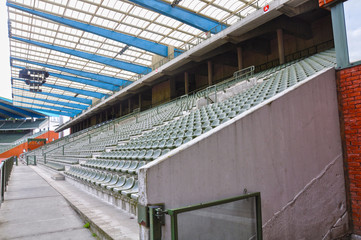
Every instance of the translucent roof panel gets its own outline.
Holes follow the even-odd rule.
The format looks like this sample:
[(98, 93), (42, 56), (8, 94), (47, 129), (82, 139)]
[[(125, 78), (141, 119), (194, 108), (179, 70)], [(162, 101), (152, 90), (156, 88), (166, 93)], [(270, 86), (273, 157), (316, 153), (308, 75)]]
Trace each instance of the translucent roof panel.
[[(102, 62), (98, 62), (93, 58), (87, 59), (67, 53), (61, 52), (25, 42), (24, 40), (36, 41), (41, 44), (46, 44), (96, 55), (115, 60), (151, 68), (154, 54), (149, 49), (132, 46), (89, 32), (10, 7), (8, 7), (10, 37), (20, 38), (19, 40), (10, 38), (10, 57), (43, 64), (100, 75), (110, 79), (118, 79), (132, 81), (137, 78), (138, 74), (133, 72), (106, 65)], [(131, 1), (123, 0), (8, 0), (8, 2), (32, 10), (71, 20), (134, 37), (165, 46), (171, 46), (184, 51), (199, 43), (199, 39), (205, 39), (205, 33), (201, 30), (173, 18), (135, 4)], [(271, 1), (271, 0), (197, 0), (188, 1), (184, 0), (179, 2), (177, 7), (215, 21), (227, 26), (232, 24)], [(69, 72), (15, 60), (12, 63), (13, 93), (15, 101), (39, 104), (39, 100), (32, 100), (21, 96), (73, 103), (74, 101), (27, 91), (30, 87), (23, 81), (19, 80), (19, 71), (23, 68), (27, 68), (48, 71), (52, 73), (76, 77), (80, 77)], [(47, 87), (42, 87), (43, 92), (79, 97), (86, 99), (91, 99), (94, 97), (51, 87), (51, 85), (111, 95), (112, 90), (50, 76), (46, 81)], [(162, 0), (166, 4), (172, 5), (173, 0)], [(33, 105), (35, 109), (42, 107)], [(100, 80), (88, 79), (94, 81)]]

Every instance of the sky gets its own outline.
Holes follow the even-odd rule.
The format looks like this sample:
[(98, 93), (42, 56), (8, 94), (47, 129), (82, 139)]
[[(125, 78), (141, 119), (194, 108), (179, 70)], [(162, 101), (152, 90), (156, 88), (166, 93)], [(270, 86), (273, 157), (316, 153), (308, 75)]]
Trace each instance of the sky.
[(361, 40), (360, 42), (361, 36), (361, 17), (359, 12), (360, 8), (360, 0), (348, 0), (348, 1), (344, 3), (345, 15), (345, 19), (347, 35), (347, 40), (349, 51), (350, 62), (360, 61), (361, 59)]
[(9, 58), (10, 54), (9, 49), (8, 26), (7, 22), (8, 20), (8, 16), (7, 12), (6, 1), (0, 1), (0, 49), (1, 47), (0, 56), (0, 97), (11, 99), (11, 92), (10, 63)]

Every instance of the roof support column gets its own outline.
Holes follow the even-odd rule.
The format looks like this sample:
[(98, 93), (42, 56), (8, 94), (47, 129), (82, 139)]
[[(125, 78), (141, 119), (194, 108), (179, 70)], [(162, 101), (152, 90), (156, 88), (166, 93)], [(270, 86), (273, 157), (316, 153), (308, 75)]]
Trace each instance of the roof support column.
[(243, 68), (243, 51), (242, 47), (237, 47), (237, 51), (238, 65), (238, 70), (244, 69)]
[(170, 83), (170, 99), (172, 99), (176, 97), (177, 97), (176, 94), (176, 88), (175, 79), (173, 78), (171, 78), (169, 79)]
[(213, 70), (212, 61), (208, 60), (207, 64), (208, 66), (208, 84), (209, 86), (213, 85)]
[(122, 102), (120, 102), (119, 105), (119, 116), (120, 118), (123, 114), (123, 111)]
[(129, 97), (128, 100), (128, 108), (129, 112), (127, 113), (131, 113), (131, 97)]
[(189, 76), (188, 72), (185, 72), (184, 75), (185, 90), (185, 94), (188, 94), (189, 92)]
[(140, 111), (141, 111), (142, 105), (142, 96), (140, 92), (138, 95), (138, 104), (139, 102), (138, 106)]
[(277, 29), (277, 34), (278, 46), (279, 60), (280, 64), (284, 64), (285, 62), (284, 44), (283, 34), (283, 30), (281, 29)]

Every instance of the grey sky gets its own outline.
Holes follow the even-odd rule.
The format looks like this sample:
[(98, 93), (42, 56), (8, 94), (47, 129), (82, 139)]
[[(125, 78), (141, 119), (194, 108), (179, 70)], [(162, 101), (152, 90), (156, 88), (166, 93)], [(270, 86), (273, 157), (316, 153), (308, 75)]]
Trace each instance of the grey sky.
[(7, 20), (8, 22), (8, 16), (7, 12), (6, 1), (1, 1), (0, 10), (0, 45), (1, 49), (0, 58), (0, 97), (4, 97), (10, 99), (11, 99), (11, 86), (10, 73), (9, 50), (8, 27)]
[(361, 59), (361, 19), (360, 10), (361, 4), (360, 0), (348, 0), (348, 1), (344, 3), (345, 16), (347, 35), (347, 39), (349, 51), (350, 60), (351, 62), (360, 61)]

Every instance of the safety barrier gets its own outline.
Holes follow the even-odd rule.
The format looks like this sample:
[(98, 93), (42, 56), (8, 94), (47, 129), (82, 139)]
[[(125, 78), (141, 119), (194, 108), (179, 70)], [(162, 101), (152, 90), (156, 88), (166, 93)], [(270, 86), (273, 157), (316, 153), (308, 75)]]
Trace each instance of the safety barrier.
[(261, 199), (260, 192), (255, 193), (247, 193), (243, 195), (235, 197), (207, 203), (202, 203), (195, 205), (173, 209), (164, 210), (164, 205), (144, 206), (138, 205), (139, 212), (138, 217), (138, 223), (149, 226), (150, 232), (150, 239), (155, 240), (160, 240), (164, 234), (161, 227), (166, 223), (165, 219), (167, 215), (170, 217), (170, 225), (166, 228), (170, 227), (170, 236), (172, 240), (189, 239), (205, 239), (209, 240), (216, 239), (253, 239), (262, 240), (262, 226)]
[(14, 163), (14, 157), (11, 157), (7, 159), (2, 161), (0, 164), (0, 206), (1, 208), (1, 204), (4, 200), (4, 194), (6, 190), (8, 183), (12, 170)]

